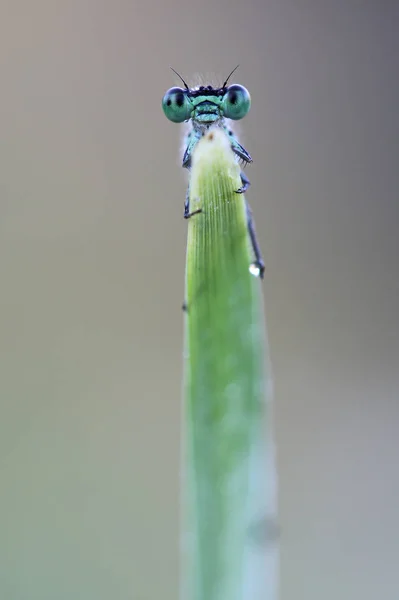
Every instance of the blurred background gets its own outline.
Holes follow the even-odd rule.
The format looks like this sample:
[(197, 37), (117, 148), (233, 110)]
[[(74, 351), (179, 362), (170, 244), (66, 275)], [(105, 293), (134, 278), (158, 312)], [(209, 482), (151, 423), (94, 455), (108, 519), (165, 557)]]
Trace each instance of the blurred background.
[(182, 357), (182, 314), (186, 229), (182, 216), (186, 181), (180, 165), (180, 127), (167, 121), (159, 105), (165, 90), (178, 82), (170, 64), (190, 82), (200, 72), (218, 85), (237, 64), (241, 64), (232, 80), (250, 89), (253, 108), (240, 127), (241, 140), (255, 160), (246, 172), (253, 183), (248, 193), (266, 263), (264, 290), (275, 390), (275, 426), (280, 484), (281, 600), (391, 600), (399, 598), (397, 567), (399, 552), (399, 303), (398, 108), (399, 4), (394, 0), (254, 0), (188, 1), (90, 0), (2, 0), (0, 12), (0, 596), (3, 600), (175, 600), (178, 592), (178, 483)]

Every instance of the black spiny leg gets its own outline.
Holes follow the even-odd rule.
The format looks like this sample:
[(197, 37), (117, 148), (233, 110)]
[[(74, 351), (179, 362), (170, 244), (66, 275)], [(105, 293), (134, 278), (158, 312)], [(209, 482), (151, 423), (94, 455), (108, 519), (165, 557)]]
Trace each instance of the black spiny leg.
[[(255, 267), (259, 270), (259, 276), (263, 279), (265, 267), (259, 245), (257, 241), (255, 229), (253, 220), (252, 216), (252, 212), (247, 202), (246, 203), (247, 223), (248, 231), (250, 238), (255, 258), (253, 265)], [(250, 185), (250, 181), (242, 170), (240, 174), (242, 185), (237, 191), (236, 189), (236, 193), (244, 193), (248, 189)]]
[(242, 184), (242, 186), (237, 190), (234, 191), (237, 193), (243, 193), (249, 188), (250, 184), (250, 182), (248, 178), (243, 171), (241, 171), (240, 176)]
[[(188, 185), (186, 193), (184, 208), (184, 218), (187, 219), (191, 218), (194, 215), (202, 212), (202, 209), (198, 209), (190, 213), (190, 185)], [(191, 163), (191, 151), (194, 146), (192, 142), (187, 146), (184, 154), (182, 166), (190, 171)]]
[[(255, 258), (255, 260), (251, 266), (255, 267), (258, 271), (259, 277), (263, 279), (265, 267), (257, 240), (252, 216), (252, 212), (247, 202), (246, 201), (247, 226)], [(251, 157), (244, 147), (239, 144), (231, 130), (227, 130), (227, 133), (232, 141), (231, 146), (234, 153), (246, 164), (253, 162)], [(243, 193), (250, 187), (250, 181), (242, 170), (240, 174), (242, 185), (235, 193)]]
[(189, 184), (187, 188), (186, 195), (184, 209), (184, 218), (187, 219), (191, 218), (193, 215), (198, 214), (202, 212), (202, 209), (200, 208), (192, 212), (190, 212), (190, 198), (189, 200), (190, 192), (190, 188)]
[(256, 235), (254, 224), (252, 216), (252, 212), (247, 202), (246, 204), (247, 222), (248, 231), (250, 238), (255, 258), (255, 261), (251, 264), (258, 269), (260, 278), (263, 279), (265, 269), (265, 265), (262, 256), (257, 240)]
[(190, 186), (188, 185), (186, 193), (184, 208), (184, 217), (185, 219), (189, 218), (190, 211), (189, 210), (189, 200)]

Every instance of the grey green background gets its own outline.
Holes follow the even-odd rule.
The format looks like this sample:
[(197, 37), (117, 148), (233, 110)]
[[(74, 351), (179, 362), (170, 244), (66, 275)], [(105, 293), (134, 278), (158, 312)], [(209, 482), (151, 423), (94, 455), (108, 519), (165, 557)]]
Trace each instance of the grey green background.
[(267, 266), (264, 286), (275, 389), (275, 414), (280, 486), (282, 600), (393, 600), (399, 598), (399, 539), (398, 398), (399, 370), (398, 45), (399, 4), (394, 0), (362, 1), (271, 0), (182, 2), (2, 0), (0, 12), (0, 596), (3, 600), (176, 600), (178, 588), (178, 477), (182, 359), (182, 311), (186, 224), (182, 218), (185, 181), (179, 162), (179, 127), (165, 120), (159, 103), (165, 90), (177, 82), (169, 64), (189, 79), (196, 73), (215, 73), (217, 83), (239, 62), (236, 81), (250, 88), (254, 107), (241, 126), (241, 139), (255, 159), (247, 171), (253, 183), (249, 193)]

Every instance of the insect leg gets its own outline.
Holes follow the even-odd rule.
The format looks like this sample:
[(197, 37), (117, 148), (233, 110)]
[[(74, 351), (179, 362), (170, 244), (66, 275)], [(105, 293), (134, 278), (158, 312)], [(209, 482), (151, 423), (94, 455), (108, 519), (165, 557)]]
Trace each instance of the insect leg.
[(259, 275), (262, 280), (265, 270), (265, 266), (257, 239), (251, 209), (248, 203), (246, 201), (247, 226), (255, 258), (253, 265), (259, 269)]
[(186, 192), (186, 194), (184, 208), (184, 218), (187, 219), (190, 212), (190, 205), (189, 201), (190, 191), (190, 186), (189, 183)]
[[(198, 209), (190, 213), (190, 184), (188, 184), (185, 201), (184, 208), (184, 219), (188, 219), (194, 215), (202, 212), (202, 209)], [(191, 153), (194, 146), (196, 142), (194, 143), (191, 141), (187, 147), (184, 154), (182, 166), (190, 171), (191, 165)]]
[(242, 184), (242, 186), (237, 190), (234, 191), (237, 193), (243, 193), (249, 188), (250, 184), (250, 182), (248, 178), (243, 171), (241, 171), (240, 176)]
[[(182, 166), (190, 171), (191, 165), (191, 154), (194, 147), (198, 140), (197, 138), (190, 133), (188, 137), (189, 142), (184, 153), (183, 159)], [(202, 209), (198, 209), (190, 213), (190, 184), (188, 184), (185, 201), (184, 208), (184, 218), (188, 219), (194, 215), (202, 212)]]
[(198, 214), (202, 212), (202, 209), (200, 208), (192, 212), (190, 212), (190, 184), (188, 184), (185, 201), (184, 208), (184, 218), (187, 219), (191, 218), (193, 215)]

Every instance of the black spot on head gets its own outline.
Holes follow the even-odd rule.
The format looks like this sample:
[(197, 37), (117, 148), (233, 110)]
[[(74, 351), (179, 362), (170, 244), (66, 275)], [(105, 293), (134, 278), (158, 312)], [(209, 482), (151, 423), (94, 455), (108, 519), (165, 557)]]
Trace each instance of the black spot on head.
[(175, 97), (176, 105), (179, 107), (183, 106), (184, 102), (184, 95), (183, 93), (180, 93), (176, 94), (176, 99)]
[(173, 103), (172, 102), (170, 98), (168, 98), (166, 103), (168, 107), (169, 106)]
[(232, 90), (229, 94), (229, 102), (232, 104), (236, 104), (237, 102), (238, 96), (236, 91)]

